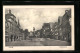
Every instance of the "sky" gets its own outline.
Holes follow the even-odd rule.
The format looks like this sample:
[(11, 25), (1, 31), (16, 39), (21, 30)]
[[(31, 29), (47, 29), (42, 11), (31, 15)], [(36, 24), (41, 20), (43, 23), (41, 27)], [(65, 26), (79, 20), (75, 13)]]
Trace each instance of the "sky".
[(46, 23), (53, 22), (53, 23), (58, 21), (58, 17), (61, 16), (63, 16), (65, 12), (65, 10), (69, 10), (71, 8), (6, 8), (5, 11), (5, 13), (8, 13), (8, 10), (11, 9), (12, 15), (13, 13), (16, 17), (16, 22), (19, 18), (19, 20), (21, 27), (23, 30), (28, 29), (28, 31), (33, 31), (33, 27), (35, 27), (35, 30), (38, 30), (42, 28), (43, 23)]

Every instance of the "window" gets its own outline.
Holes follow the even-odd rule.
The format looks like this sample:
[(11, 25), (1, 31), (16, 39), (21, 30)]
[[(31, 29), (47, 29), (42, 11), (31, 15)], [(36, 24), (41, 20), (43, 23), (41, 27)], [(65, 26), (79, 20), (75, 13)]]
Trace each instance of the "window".
[(12, 18), (13, 18), (13, 16), (9, 16)]
[(52, 28), (51, 31), (53, 31)]
[(5, 23), (5, 26), (8, 27), (8, 23)]
[(58, 31), (56, 28), (55, 31)]
[(54, 35), (54, 34), (55, 33), (51, 34)]
[(10, 22), (7, 23), (8, 25), (10, 31)]
[(60, 29), (61, 31), (61, 28)]
[(54, 34), (57, 35), (58, 35), (58, 33)]
[(57, 28), (57, 26), (54, 27)]
[(59, 34), (62, 35), (62, 33)]
[(8, 21), (12, 22), (11, 18), (10, 20), (9, 18)]
[(45, 33), (45, 30), (44, 31)]

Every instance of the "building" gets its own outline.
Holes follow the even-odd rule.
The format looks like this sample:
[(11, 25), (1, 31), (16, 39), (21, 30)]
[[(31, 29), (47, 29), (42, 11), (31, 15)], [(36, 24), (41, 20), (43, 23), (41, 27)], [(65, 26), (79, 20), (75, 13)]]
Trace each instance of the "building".
[(71, 27), (69, 19), (71, 18), (71, 9), (69, 10), (65, 10), (65, 14), (61, 17), (60, 16), (58, 20), (59, 26), (59, 35), (61, 40), (69, 41), (70, 43), (71, 39)]
[(63, 21), (62, 20), (63, 16), (59, 16), (58, 21), (59, 30), (58, 28), (59, 33), (58, 31), (59, 34), (58, 39), (61, 40), (63, 39), (63, 34), (62, 27), (62, 23)]
[(32, 36), (33, 38), (33, 32), (31, 30), (29, 36), (30, 38)]
[(5, 13), (5, 40), (8, 41), (14, 41), (19, 40), (22, 35), (21, 34), (20, 28), (19, 19), (17, 23), (16, 18), (12, 13), (10, 9), (9, 11), (6, 15)]
[(54, 39), (58, 39), (58, 34), (59, 36), (58, 29), (58, 22), (56, 22), (53, 24), (52, 31), (52, 36)]
[(44, 23), (42, 27), (42, 36), (46, 38), (50, 38), (50, 31), (51, 31), (50, 27), (50, 23)]
[(54, 29), (55, 27), (55, 23), (51, 22), (50, 23), (50, 27), (51, 31), (50, 35), (51, 34), (50, 38), (54, 39), (55, 35)]

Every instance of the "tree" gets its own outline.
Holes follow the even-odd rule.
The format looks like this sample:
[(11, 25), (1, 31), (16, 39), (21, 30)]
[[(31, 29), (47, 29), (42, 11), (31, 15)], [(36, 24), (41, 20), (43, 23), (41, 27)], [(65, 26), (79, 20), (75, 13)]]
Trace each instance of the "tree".
[(25, 29), (24, 32), (24, 38), (26, 41), (26, 36), (27, 38), (29, 31), (28, 33), (28, 29)]

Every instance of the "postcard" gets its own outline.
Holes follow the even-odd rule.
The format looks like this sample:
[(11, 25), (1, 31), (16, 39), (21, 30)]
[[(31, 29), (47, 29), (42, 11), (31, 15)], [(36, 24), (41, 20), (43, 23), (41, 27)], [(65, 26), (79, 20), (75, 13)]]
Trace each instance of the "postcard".
[(76, 49), (74, 47), (75, 40), (74, 37), (75, 37), (74, 33), (75, 35), (74, 30), (74, 5), (3, 5), (3, 51), (29, 51), (33, 50), (34, 51), (38, 50), (41, 51), (43, 50), (48, 51), (46, 50), (53, 51), (57, 50), (60, 51), (68, 50), (72, 50)]

